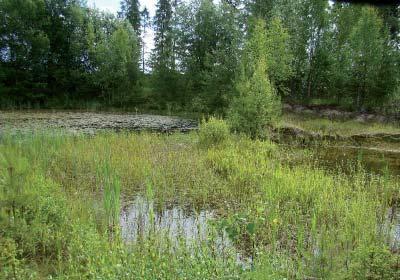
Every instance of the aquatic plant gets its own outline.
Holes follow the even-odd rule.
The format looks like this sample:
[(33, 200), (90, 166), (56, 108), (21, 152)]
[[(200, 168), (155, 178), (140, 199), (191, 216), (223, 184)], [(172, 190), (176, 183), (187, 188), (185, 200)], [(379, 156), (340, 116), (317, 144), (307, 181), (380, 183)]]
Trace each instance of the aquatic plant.
[[(0, 278), (18, 278), (26, 279), (44, 276), (53, 278), (152, 279), (264, 279), (267, 274), (273, 279), (303, 279), (308, 277), (331, 279), (362, 279), (368, 275), (382, 276), (391, 279), (398, 279), (398, 255), (391, 245), (390, 231), (384, 227), (388, 223), (388, 209), (395, 209), (399, 202), (400, 184), (387, 167), (382, 174), (368, 172), (360, 161), (335, 169), (326, 169), (313, 155), (311, 150), (280, 146), (271, 142), (230, 135), (225, 144), (198, 149), (198, 133), (163, 135), (144, 133), (104, 133), (95, 136), (46, 134), (3, 138), (0, 142), (0, 244), (4, 249), (0, 254)], [(119, 224), (122, 197), (142, 197), (151, 205), (145, 214), (155, 222), (169, 206), (185, 209), (194, 215), (210, 208), (215, 219), (207, 230), (208, 238), (196, 240), (189, 246), (178, 227), (173, 239), (167, 230), (145, 230), (140, 242), (120, 243)], [(221, 246), (221, 238), (234, 246)], [(15, 201), (15, 216), (10, 213)], [(13, 171), (10, 179), (10, 165)]]
[(119, 179), (117, 175), (112, 170), (110, 164), (108, 160), (102, 162), (98, 168), (98, 176), (102, 184), (103, 190), (103, 201), (107, 223), (107, 229), (110, 241), (115, 238), (115, 234), (118, 230), (121, 203), (120, 202), (120, 194), (121, 188)]
[(199, 145), (206, 148), (221, 145), (229, 139), (230, 129), (228, 125), (224, 120), (212, 117), (207, 120), (203, 120), (200, 125), (199, 136)]

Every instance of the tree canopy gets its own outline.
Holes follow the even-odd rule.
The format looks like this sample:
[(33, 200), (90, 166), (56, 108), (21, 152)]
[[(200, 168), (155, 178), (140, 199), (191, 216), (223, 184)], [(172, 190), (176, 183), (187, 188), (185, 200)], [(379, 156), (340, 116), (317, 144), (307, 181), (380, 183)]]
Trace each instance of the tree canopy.
[[(94, 102), (107, 106), (152, 109), (167, 109), (226, 114), (234, 98), (238, 95), (237, 84), (244, 70), (249, 80), (259, 67), (258, 63), (261, 56), (266, 68), (265, 78), (283, 102), (322, 103), (358, 110), (382, 110), (398, 99), (400, 75), (400, 6), (376, 7), (323, 0), (301, 0), (297, 1), (279, 0), (260, 1), (256, 0), (215, 1), (209, 0), (157, 0), (155, 16), (151, 19), (147, 9), (140, 10), (140, 2), (136, 0), (122, 0), (118, 16), (87, 7), (85, 0), (1, 0), (0, 5), (0, 93), (1, 107), (81, 107)], [(151, 28), (154, 34), (154, 48), (149, 56), (146, 51), (144, 38)], [(258, 31), (254, 23), (262, 21), (265, 25), (264, 31), (254, 38), (253, 33)], [(257, 37), (265, 43), (253, 50), (248, 48)]]

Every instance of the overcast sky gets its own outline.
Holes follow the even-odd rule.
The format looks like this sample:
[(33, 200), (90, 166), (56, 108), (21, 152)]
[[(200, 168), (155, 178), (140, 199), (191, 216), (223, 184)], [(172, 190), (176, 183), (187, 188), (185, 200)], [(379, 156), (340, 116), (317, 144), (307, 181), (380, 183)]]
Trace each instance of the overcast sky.
[[(91, 6), (95, 5), (99, 9), (111, 12), (115, 14), (117, 13), (120, 7), (120, 1), (122, 0), (87, 0), (89, 6)], [(141, 0), (140, 3), (142, 8), (146, 6), (149, 11), (151, 16), (153, 17), (155, 12), (155, 6), (156, 0)]]

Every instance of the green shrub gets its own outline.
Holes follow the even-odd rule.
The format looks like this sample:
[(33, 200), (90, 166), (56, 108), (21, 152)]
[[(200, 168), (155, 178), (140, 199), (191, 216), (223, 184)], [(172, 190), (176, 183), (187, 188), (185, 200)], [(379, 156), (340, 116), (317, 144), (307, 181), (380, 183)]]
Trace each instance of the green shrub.
[(272, 48), (271, 44), (276, 37), (281, 38), (283, 35), (273, 36), (274, 31), (269, 30), (268, 34), (263, 20), (257, 20), (250, 35), (245, 46), (241, 63), (241, 72), (235, 83), (238, 96), (232, 100), (228, 113), (228, 117), (231, 126), (234, 131), (247, 134), (253, 138), (265, 137), (266, 127), (275, 124), (279, 117), (281, 112), (281, 103), (276, 90), (274, 83), (270, 81), (270, 76), (276, 80), (280, 80), (278, 76), (282, 77), (288, 75), (281, 73), (276, 77), (275, 65), (268, 54), (272, 50), (268, 49), (268, 45)]
[(19, 260), (18, 257), (19, 252), (18, 251), (17, 245), (13, 239), (8, 238), (4, 238), (0, 236), (0, 279), (38, 279), (36, 272), (26, 267), (24, 260)]
[(389, 280), (392, 279), (400, 279), (400, 271), (399, 264), (400, 258), (386, 249), (378, 246), (371, 245), (369, 246), (361, 247), (357, 249), (354, 253), (352, 258), (352, 262), (349, 268), (347, 279), (385, 279)]
[(200, 146), (205, 147), (217, 146), (226, 142), (229, 137), (229, 127), (225, 121), (217, 118), (212, 117), (207, 121), (203, 121), (201, 124), (199, 134), (199, 142)]
[(273, 125), (279, 118), (281, 110), (281, 104), (274, 88), (271, 84), (265, 71), (265, 62), (260, 61), (256, 70), (250, 79), (243, 78), (237, 86), (239, 92), (239, 96), (233, 100), (228, 114), (230, 125), (234, 131), (245, 133), (253, 138), (264, 137), (267, 126)]

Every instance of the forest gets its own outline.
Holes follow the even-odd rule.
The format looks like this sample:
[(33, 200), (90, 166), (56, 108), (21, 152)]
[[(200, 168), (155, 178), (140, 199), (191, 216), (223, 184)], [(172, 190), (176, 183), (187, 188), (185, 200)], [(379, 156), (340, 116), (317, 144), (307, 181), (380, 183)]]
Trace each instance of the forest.
[[(0, 5), (0, 102), (2, 108), (108, 108), (137, 109), (143, 111), (186, 111), (226, 115), (233, 99), (239, 95), (246, 80), (250, 81), (260, 62), (274, 93), (282, 102), (338, 106), (348, 110), (398, 113), (400, 94), (400, 41), (399, 6), (370, 6), (323, 0), (224, 0), (216, 2), (209, 0), (174, 1), (158, 0), (154, 18), (150, 18), (147, 9), (141, 9), (138, 0), (123, 0), (118, 16), (89, 7), (85, 0), (1, 0)], [(150, 53), (145, 53), (146, 35), (151, 29), (154, 33), (154, 47)]]

